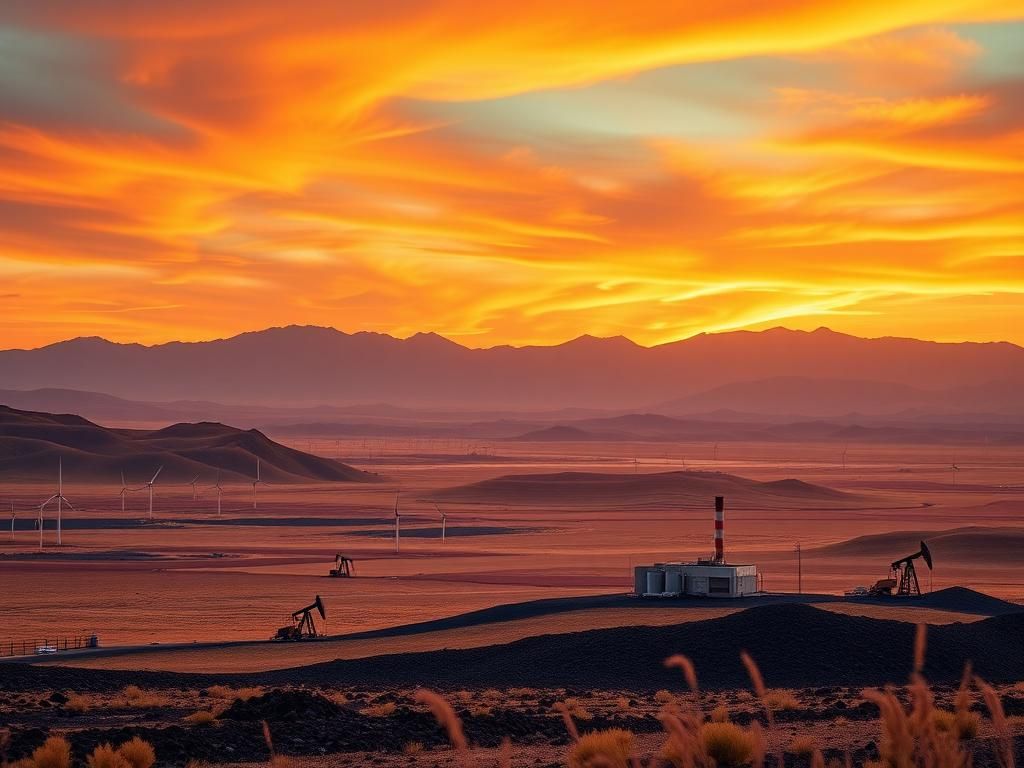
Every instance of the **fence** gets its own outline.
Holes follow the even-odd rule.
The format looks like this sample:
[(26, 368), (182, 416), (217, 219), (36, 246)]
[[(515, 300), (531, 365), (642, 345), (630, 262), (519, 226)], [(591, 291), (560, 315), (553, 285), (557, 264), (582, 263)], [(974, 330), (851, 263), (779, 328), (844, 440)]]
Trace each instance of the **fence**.
[(79, 635), (75, 636), (58, 636), (41, 640), (11, 640), (4, 642), (0, 642), (0, 657), (36, 655), (37, 649), (46, 648), (52, 648), (56, 651), (92, 648), (98, 647), (98, 639), (96, 635)]

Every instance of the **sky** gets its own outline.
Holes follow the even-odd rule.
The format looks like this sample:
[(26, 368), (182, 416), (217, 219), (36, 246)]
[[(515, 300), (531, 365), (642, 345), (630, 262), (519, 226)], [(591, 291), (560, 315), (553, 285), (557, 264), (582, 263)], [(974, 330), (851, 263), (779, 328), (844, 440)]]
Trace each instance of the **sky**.
[(715, 3), (501, 0), (305, 0), (177, 0), (5, 0), (0, 8), (0, 348), (33, 347), (84, 334), (141, 343), (217, 338), (275, 325), (310, 324), (393, 333), (436, 332), (468, 346), (557, 343), (586, 333), (658, 344), (702, 333), (779, 326), (944, 340), (1024, 340), (1024, 1), (725, 0)]

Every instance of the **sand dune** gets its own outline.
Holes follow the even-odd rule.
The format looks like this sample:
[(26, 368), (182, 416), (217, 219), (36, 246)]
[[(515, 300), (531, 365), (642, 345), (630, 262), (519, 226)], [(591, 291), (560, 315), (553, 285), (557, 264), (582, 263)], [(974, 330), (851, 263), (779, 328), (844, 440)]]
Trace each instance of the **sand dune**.
[(199, 474), (209, 483), (219, 470), (224, 481), (250, 480), (254, 475), (258, 457), (263, 480), (280, 483), (308, 481), (372, 481), (375, 477), (344, 464), (291, 449), (272, 441), (257, 430), (242, 430), (218, 423), (178, 424), (155, 431), (108, 429), (75, 415), (59, 415), (18, 410), (0, 405), (0, 477), (31, 481), (52, 479), (60, 458), (67, 478), (76, 482), (118, 482), (123, 471), (130, 484), (144, 482), (162, 465), (164, 481), (186, 481)]
[(1024, 564), (1024, 527), (993, 527), (972, 526), (939, 531), (933, 530), (900, 531), (862, 536), (814, 550), (824, 555), (857, 556), (893, 556), (897, 554), (909, 554), (917, 550), (922, 540), (926, 542), (938, 566), (944, 561), (971, 562), (1014, 565)]
[(704, 507), (714, 495), (725, 495), (730, 508), (786, 506), (790, 508), (854, 507), (865, 505), (867, 498), (792, 479), (769, 482), (760, 482), (725, 473), (701, 471), (674, 471), (657, 473), (627, 474), (572, 472), (504, 476), (435, 492), (429, 498), (450, 503), (476, 503), (601, 508), (633, 508), (694, 505)]

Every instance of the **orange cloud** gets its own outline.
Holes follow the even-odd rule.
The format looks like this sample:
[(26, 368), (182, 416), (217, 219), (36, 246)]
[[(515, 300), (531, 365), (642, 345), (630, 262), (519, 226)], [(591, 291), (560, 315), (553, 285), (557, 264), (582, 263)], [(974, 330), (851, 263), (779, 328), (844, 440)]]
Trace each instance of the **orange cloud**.
[[(982, 45), (941, 25), (968, 22), (995, 24), (1024, 16), (1019, 3), (733, 2), (712, 6), (514, 3), (312, 3), (298, 9), (268, 2), (201, 3), (12, 2), (5, 10), (21, 65), (0, 76), (0, 273), (16, 305), (0, 325), (10, 344), (33, 345), (83, 333), (146, 341), (206, 338), (273, 324), (304, 322), (405, 333), (432, 329), (476, 344), (553, 342), (583, 333), (622, 333), (650, 344), (702, 331), (783, 323), (806, 328), (832, 316), (847, 331), (905, 322), (909, 311), (923, 336), (948, 336), (945, 320), (928, 332), (927, 315), (970, 305), (963, 296), (998, 296), (1011, 307), (1024, 295), (1024, 230), (1011, 206), (1021, 194), (1024, 120), (1013, 84), (963, 80), (966, 70), (989, 55)], [(657, 67), (672, 84), (651, 95), (689, 118), (640, 133), (615, 124), (615, 103), (590, 125), (578, 96), (614, 80), (626, 87)], [(495, 112), (514, 95), (559, 89), (557, 114)], [(983, 311), (969, 327), (978, 338), (1020, 337), (1020, 332)], [(562, 133), (550, 127), (570, 111), (578, 119)], [(696, 82), (719, 73), (713, 99)]]

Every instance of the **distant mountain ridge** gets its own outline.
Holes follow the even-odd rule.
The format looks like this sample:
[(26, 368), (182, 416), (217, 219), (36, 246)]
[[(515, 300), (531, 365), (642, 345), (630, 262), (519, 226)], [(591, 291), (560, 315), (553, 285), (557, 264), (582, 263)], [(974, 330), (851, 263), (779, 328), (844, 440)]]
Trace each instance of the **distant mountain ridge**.
[[(878, 399), (876, 412), (926, 406), (940, 390), (976, 390), (981, 398), (993, 387), (1011, 390), (1024, 381), (1024, 348), (1008, 343), (942, 343), (896, 338), (864, 339), (821, 329), (809, 333), (778, 328), (760, 332), (740, 331), (699, 336), (653, 347), (643, 347), (621, 337), (606, 339), (585, 336), (560, 345), (471, 349), (434, 334), (418, 334), (403, 340), (379, 333), (348, 333), (322, 327), (293, 326), (246, 333), (227, 339), (191, 343), (175, 342), (153, 346), (117, 344), (94, 337), (74, 339), (38, 349), (0, 351), (0, 388), (20, 390), (55, 387), (101, 392), (123, 398), (152, 401), (211, 400), (227, 403), (334, 404), (385, 402), (401, 405), (470, 408), (501, 407), (532, 408), (649, 408), (658, 404), (758, 412), (759, 401), (786, 398), (742, 383), (788, 379), (792, 402), (804, 402), (806, 389), (819, 381), (874, 382), (867, 405)], [(702, 394), (704, 401), (686, 406), (686, 399)], [(858, 397), (855, 385), (846, 396)], [(728, 397), (730, 385), (741, 389)]]
[(292, 449), (274, 442), (257, 430), (243, 430), (217, 423), (178, 424), (157, 430), (117, 430), (99, 426), (77, 415), (30, 412), (0, 406), (0, 478), (22, 481), (53, 480), (59, 460), (63, 467), (65, 478), (80, 482), (119, 482), (122, 471), (130, 486), (147, 480), (162, 466), (162, 482), (187, 482), (198, 475), (205, 486), (214, 483), (219, 472), (224, 482), (255, 479), (257, 459), (262, 480), (276, 483), (323, 481), (371, 482), (378, 478), (347, 465)]

